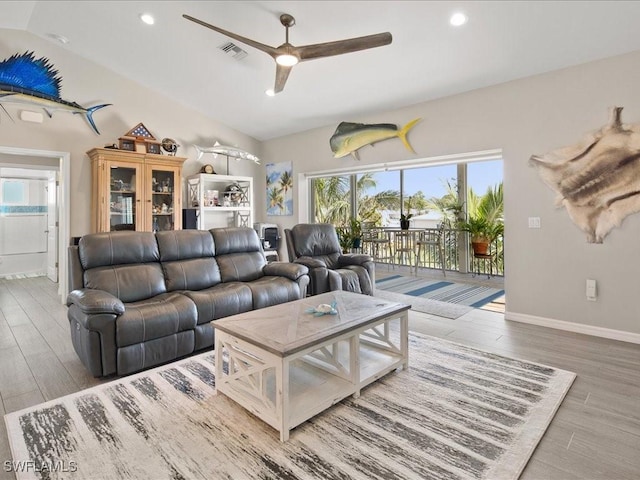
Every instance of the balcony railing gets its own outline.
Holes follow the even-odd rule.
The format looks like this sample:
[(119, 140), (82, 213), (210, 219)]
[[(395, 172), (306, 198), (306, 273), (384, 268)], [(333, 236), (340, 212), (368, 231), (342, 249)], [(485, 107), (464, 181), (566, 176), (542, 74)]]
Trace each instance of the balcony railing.
[[(420, 250), (420, 256), (417, 260), (420, 268), (442, 269), (442, 262), (444, 262), (444, 269), (450, 271), (471, 272), (484, 275), (499, 276), (504, 276), (503, 236), (498, 237), (490, 244), (489, 249), (490, 258), (475, 258), (466, 232), (450, 228), (446, 228), (441, 231), (441, 238), (442, 258), (439, 252), (439, 246), (430, 244), (424, 245)], [(369, 242), (363, 242), (363, 252), (373, 256), (379, 263), (414, 266), (418, 252), (416, 247), (414, 255), (408, 255), (404, 252), (394, 252), (394, 243), (390, 233), (389, 243), (376, 245)], [(437, 234), (440, 229), (423, 229), (427, 232)], [(462, 263), (467, 268), (461, 268)]]

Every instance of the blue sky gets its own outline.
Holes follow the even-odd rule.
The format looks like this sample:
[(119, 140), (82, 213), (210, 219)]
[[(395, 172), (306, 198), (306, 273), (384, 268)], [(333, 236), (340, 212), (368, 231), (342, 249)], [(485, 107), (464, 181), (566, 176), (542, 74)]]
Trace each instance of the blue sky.
[[(445, 194), (444, 180), (456, 178), (456, 165), (441, 165), (443, 166), (427, 167), (405, 170), (404, 181), (406, 194), (410, 195), (420, 190), (424, 193), (425, 197), (440, 197)], [(478, 162), (468, 164), (468, 183), (478, 195), (484, 194), (489, 186), (497, 185), (503, 178), (503, 163), (501, 159), (496, 161)], [(377, 191), (392, 190), (399, 190), (399, 171), (391, 171), (387, 172), (377, 172), (373, 175), (377, 182)]]

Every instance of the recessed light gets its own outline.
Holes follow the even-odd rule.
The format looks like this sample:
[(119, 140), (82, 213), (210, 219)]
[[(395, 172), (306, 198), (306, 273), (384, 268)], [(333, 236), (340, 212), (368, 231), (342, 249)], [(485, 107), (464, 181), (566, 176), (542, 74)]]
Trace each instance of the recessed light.
[(62, 44), (67, 44), (69, 43), (69, 39), (61, 35), (53, 33), (48, 33), (47, 35), (48, 37), (57, 41)]
[(140, 15), (140, 19), (146, 24), (151, 25), (153, 25), (155, 21), (153, 16), (145, 13)]
[(459, 26), (463, 25), (468, 22), (468, 18), (464, 13), (458, 12), (453, 14), (450, 18), (450, 24), (453, 26)]
[(266, 95), (271, 97), (275, 96), (275, 93), (273, 89), (269, 89), (265, 91), (265, 93)]

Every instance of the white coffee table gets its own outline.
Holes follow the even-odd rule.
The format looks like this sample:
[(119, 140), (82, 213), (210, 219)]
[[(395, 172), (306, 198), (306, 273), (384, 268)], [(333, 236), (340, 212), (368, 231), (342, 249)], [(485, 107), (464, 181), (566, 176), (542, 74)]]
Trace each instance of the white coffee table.
[[(408, 368), (408, 311), (410, 306), (355, 293), (338, 291), (328, 293), (220, 319), (213, 322), (215, 329), (215, 370), (217, 391), (224, 394), (279, 431), (281, 441), (288, 440), (290, 430), (348, 396), (358, 397), (363, 387), (399, 367)], [(305, 310), (321, 305), (336, 301), (338, 315), (313, 316)], [(228, 371), (223, 370), (223, 353), (227, 356)]]

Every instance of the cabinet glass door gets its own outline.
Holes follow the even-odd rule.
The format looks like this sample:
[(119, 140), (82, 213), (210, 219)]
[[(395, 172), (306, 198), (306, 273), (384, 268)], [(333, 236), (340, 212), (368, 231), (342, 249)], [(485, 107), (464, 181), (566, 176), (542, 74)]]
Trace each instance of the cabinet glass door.
[(176, 214), (175, 210), (177, 206), (175, 195), (176, 177), (175, 170), (171, 169), (163, 170), (164, 169), (151, 168), (150, 182), (151, 196), (150, 194), (151, 222), (151, 231), (155, 232), (169, 230), (174, 230), (176, 226)]
[(110, 166), (109, 191), (109, 209), (110, 213), (109, 224), (110, 231), (125, 230), (136, 230), (136, 217), (138, 213), (139, 201), (136, 190), (136, 175), (137, 169), (119, 166)]

